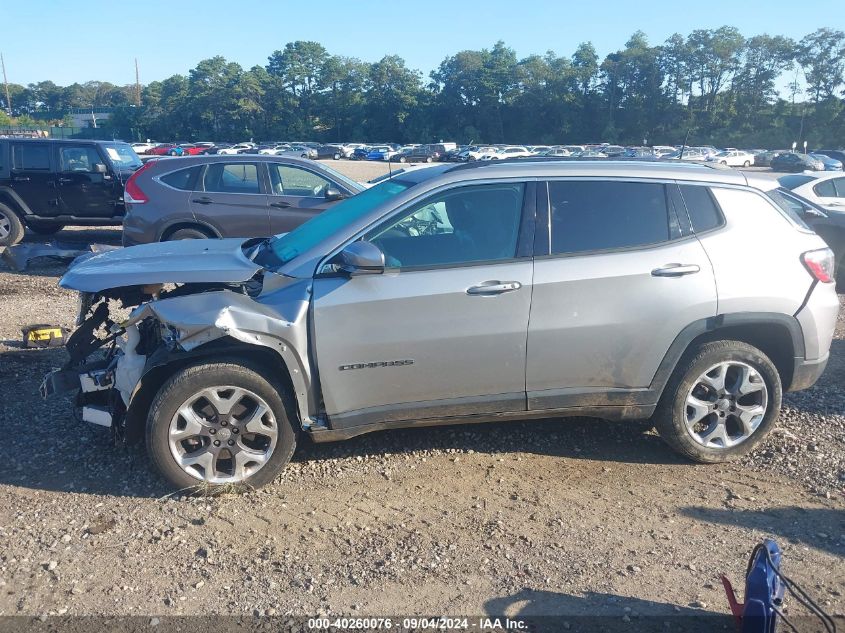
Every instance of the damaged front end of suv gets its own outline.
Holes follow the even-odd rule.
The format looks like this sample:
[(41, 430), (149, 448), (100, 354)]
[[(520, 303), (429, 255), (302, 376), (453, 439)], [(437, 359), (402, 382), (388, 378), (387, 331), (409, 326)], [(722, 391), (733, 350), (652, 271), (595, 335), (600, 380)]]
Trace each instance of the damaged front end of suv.
[(152, 244), (96, 255), (71, 267), (59, 284), (80, 293), (77, 328), (66, 343), (69, 358), (64, 367), (47, 375), (40, 389), (44, 397), (59, 393), (76, 392), (76, 408), (82, 420), (111, 428), (117, 440), (133, 442), (141, 438), (152, 397), (169, 375), (196, 360), (209, 355), (246, 358), (287, 382), (299, 406), (299, 420), (309, 420), (310, 376), (307, 363), (306, 334), (310, 282), (270, 272), (263, 263), (263, 240), (200, 240)]

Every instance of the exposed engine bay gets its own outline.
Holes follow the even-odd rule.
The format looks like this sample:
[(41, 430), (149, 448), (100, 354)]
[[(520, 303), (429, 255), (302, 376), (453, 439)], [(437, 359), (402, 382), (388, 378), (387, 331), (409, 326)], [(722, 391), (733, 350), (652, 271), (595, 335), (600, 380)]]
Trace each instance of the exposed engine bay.
[[(84, 421), (111, 428), (119, 440), (123, 438), (127, 410), (143, 375), (155, 367), (168, 363), (176, 354), (185, 353), (196, 347), (197, 339), (191, 341), (184, 331), (159, 319), (153, 307), (162, 301), (220, 292), (254, 298), (262, 290), (262, 274), (257, 274), (252, 280), (236, 283), (207, 283), (161, 284), (122, 287), (93, 293), (80, 292), (76, 329), (65, 344), (69, 359), (61, 369), (47, 375), (40, 389), (43, 398), (58, 393), (77, 392), (75, 404), (77, 416)], [(131, 309), (128, 318), (120, 318), (114, 312), (124, 312)]]

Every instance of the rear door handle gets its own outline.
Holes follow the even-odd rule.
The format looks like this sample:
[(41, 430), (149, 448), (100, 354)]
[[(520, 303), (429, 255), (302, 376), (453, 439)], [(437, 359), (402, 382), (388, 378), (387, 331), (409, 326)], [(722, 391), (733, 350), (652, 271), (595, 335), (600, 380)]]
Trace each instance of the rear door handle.
[(15, 176), (11, 179), (15, 182), (29, 182), (30, 178), (29, 177), (21, 176)]
[(205, 205), (210, 204), (213, 202), (211, 198), (207, 197), (199, 197), (201, 198), (194, 199), (191, 201), (196, 203)]
[(680, 277), (686, 275), (698, 273), (700, 270), (700, 266), (693, 264), (684, 264), (674, 263), (672, 264), (668, 264), (663, 267), (652, 270), (650, 275), (658, 277)]
[(288, 208), (292, 206), (291, 203), (283, 201), (280, 201), (276, 202), (272, 202), (269, 206), (277, 208)]
[(482, 296), (493, 296), (517, 290), (521, 288), (522, 284), (517, 281), (502, 282), (497, 280), (492, 280), (483, 282), (475, 286), (470, 287), (466, 291), (467, 295)]
[(65, 184), (74, 182), (73, 181), (73, 179), (69, 178), (61, 177), (58, 178), (59, 183)]

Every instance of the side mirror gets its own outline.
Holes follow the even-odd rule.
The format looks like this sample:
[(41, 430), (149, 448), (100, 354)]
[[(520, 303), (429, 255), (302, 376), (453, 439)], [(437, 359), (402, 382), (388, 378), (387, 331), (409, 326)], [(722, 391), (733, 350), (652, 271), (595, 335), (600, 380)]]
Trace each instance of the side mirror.
[(95, 163), (92, 167), (93, 173), (104, 174), (108, 173), (108, 169), (106, 165), (102, 163)]
[(380, 274), (384, 272), (385, 266), (385, 255), (379, 248), (370, 242), (364, 241), (356, 241), (346, 246), (340, 253), (340, 270), (347, 273), (352, 276), (356, 275), (371, 274)]
[(337, 188), (329, 186), (331, 187), (326, 188), (324, 195), (326, 201), (335, 201), (345, 199), (347, 196), (337, 189)]

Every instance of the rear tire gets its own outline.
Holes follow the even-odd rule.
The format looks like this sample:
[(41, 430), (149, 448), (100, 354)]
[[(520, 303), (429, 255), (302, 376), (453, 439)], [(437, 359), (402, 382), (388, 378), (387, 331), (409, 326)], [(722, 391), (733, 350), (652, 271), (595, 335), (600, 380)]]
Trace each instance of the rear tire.
[(66, 225), (59, 223), (33, 223), (27, 225), (27, 228), (38, 235), (52, 235), (62, 230)]
[(208, 239), (212, 237), (206, 232), (198, 228), (185, 227), (187, 228), (181, 228), (168, 235), (163, 241), (172, 241), (188, 239)]
[[(239, 360), (222, 360), (217, 362), (203, 362), (183, 368), (172, 375), (157, 392), (149, 411), (146, 428), (146, 446), (153, 465), (177, 489), (189, 489), (200, 494), (214, 494), (230, 491), (238, 492), (262, 486), (274, 480), (289, 461), (295, 449), (298, 434), (292, 422), (295, 418), (292, 399), (281, 385), (264, 377), (261, 368)], [(206, 461), (194, 461), (200, 455), (209, 455)], [(239, 468), (238, 454), (243, 458)], [(212, 394), (208, 399), (202, 394)]]
[[(680, 454), (700, 463), (715, 463), (734, 460), (748, 453), (761, 443), (775, 425), (781, 405), (782, 388), (779, 374), (772, 362), (762, 351), (746, 343), (732, 340), (723, 340), (704, 344), (683, 358), (679, 363), (666, 386), (653, 418), (656, 427), (662, 439)], [(718, 383), (722, 366), (726, 368), (720, 378), (728, 394), (722, 396), (710, 385)]]
[(336, 160), (340, 160), (341, 156), (339, 153), (335, 153), (333, 156), (333, 159)]
[(0, 246), (11, 246), (20, 242), (24, 236), (24, 226), (17, 214), (5, 205), (0, 204)]
[(747, 168), (750, 167), (750, 162), (746, 160), (743, 164), (743, 167)]

